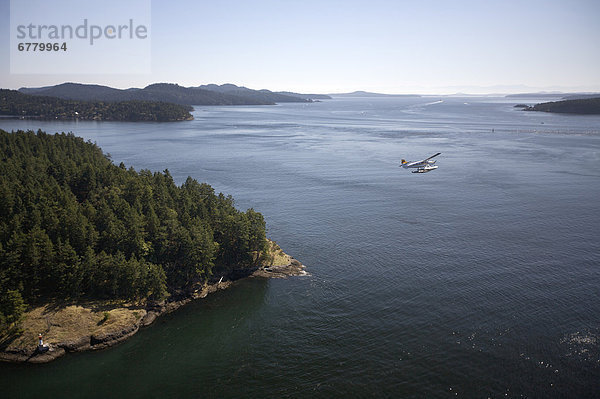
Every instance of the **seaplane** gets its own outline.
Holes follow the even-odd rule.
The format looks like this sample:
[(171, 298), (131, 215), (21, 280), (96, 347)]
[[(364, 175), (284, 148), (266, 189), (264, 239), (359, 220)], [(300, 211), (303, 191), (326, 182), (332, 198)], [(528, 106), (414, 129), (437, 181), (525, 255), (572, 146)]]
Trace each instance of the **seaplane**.
[(434, 165), (436, 162), (436, 160), (432, 160), (432, 158), (436, 157), (442, 153), (437, 153), (423, 160), (419, 161), (415, 161), (409, 162), (402, 158), (400, 167), (405, 168), (416, 168), (416, 170), (413, 170), (412, 173), (425, 173), (429, 172), (438, 168), (438, 166)]

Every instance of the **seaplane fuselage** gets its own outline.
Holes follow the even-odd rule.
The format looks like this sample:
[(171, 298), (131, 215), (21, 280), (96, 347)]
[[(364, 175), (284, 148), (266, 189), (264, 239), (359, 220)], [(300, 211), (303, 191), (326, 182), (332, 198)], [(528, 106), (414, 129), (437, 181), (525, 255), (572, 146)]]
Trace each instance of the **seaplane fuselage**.
[(400, 166), (404, 168), (414, 168), (418, 169), (412, 172), (415, 173), (426, 173), (430, 171), (434, 170), (439, 167), (434, 165), (437, 161), (431, 159), (441, 154), (442, 153), (438, 153), (423, 160), (410, 162), (402, 159)]

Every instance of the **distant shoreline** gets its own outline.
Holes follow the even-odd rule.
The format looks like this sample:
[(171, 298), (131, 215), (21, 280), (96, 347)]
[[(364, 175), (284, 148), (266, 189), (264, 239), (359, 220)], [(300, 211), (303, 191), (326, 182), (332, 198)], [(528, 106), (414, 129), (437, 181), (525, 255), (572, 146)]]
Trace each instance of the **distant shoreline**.
[(133, 120), (111, 119), (99, 119), (76, 117), (52, 117), (29, 115), (20, 116), (16, 115), (0, 115), (0, 120), (29, 120), (52, 121), (81, 121), (104, 122), (131, 122), (135, 123), (140, 122), (153, 122), (164, 123), (190, 121), (194, 120), (194, 117), (191, 115), (184, 118), (175, 119), (169, 120)]
[(56, 97), (25, 94), (19, 91), (0, 89), (0, 114), (12, 117), (31, 119), (66, 120), (78, 119), (83, 120), (130, 121), (161, 121), (168, 122), (194, 119), (190, 112), (194, 109), (188, 105), (156, 101), (130, 100), (115, 102), (105, 102), (97, 100), (75, 100)]
[(600, 97), (576, 99), (574, 99), (541, 103), (531, 106), (527, 106), (523, 104), (518, 104), (514, 107), (520, 106), (525, 111), (535, 111), (553, 113), (571, 114), (578, 115), (596, 115), (600, 114)]

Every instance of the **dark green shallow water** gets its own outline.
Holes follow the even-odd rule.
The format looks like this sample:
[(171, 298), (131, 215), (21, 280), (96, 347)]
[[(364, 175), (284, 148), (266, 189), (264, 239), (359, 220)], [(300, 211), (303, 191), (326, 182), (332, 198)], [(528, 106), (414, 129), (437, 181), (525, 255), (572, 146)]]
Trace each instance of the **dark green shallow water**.
[[(189, 175), (235, 197), (240, 208), (253, 207), (265, 214), (271, 237), (308, 266), (311, 276), (282, 280), (249, 279), (164, 317), (123, 344), (102, 352), (69, 355), (48, 365), (0, 365), (3, 398), (212, 397), (598, 397), (600, 383), (600, 118), (517, 112), (508, 100), (489, 98), (400, 98), (396, 99), (340, 99), (312, 104), (292, 104), (269, 107), (197, 107), (194, 121), (171, 124), (127, 123), (0, 121), (0, 128), (73, 132), (98, 143), (116, 162), (156, 171), (168, 168), (179, 184)], [(438, 171), (417, 176), (398, 168), (399, 158), (418, 159), (440, 151)]]

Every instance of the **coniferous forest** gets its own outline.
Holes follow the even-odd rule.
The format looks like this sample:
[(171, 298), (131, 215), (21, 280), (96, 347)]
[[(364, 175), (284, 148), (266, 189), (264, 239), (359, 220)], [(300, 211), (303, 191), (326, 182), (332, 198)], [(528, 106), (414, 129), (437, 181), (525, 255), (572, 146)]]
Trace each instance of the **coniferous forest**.
[(250, 209), (245, 212), (237, 210), (231, 197), (215, 193), (211, 186), (188, 177), (180, 187), (176, 185), (167, 169), (162, 172), (128, 169), (121, 163), (118, 167), (94, 144), (70, 134), (47, 134), (43, 132), (21, 131), (10, 133), (0, 130), (0, 328), (18, 320), (26, 306), (58, 299), (123, 299), (130, 300), (161, 299), (209, 279), (255, 268), (266, 254), (265, 222), (261, 214)]
[(163, 122), (189, 120), (194, 118), (190, 113), (192, 106), (164, 102), (131, 100), (118, 102), (84, 101), (63, 99), (54, 97), (29, 95), (13, 90), (0, 89), (0, 114), (12, 117), (67, 120), (73, 119), (107, 121), (154, 121)]

